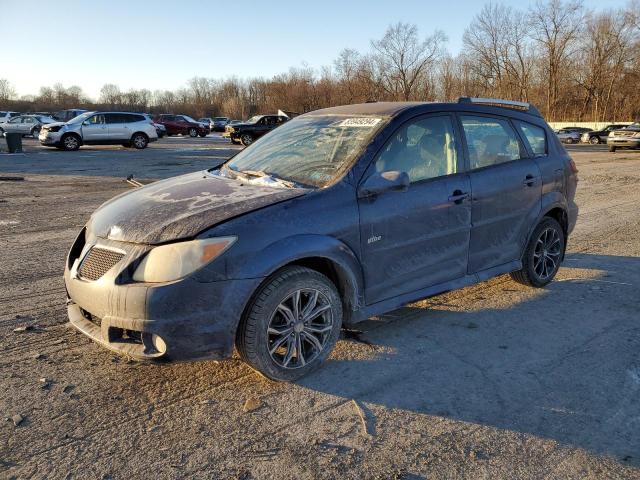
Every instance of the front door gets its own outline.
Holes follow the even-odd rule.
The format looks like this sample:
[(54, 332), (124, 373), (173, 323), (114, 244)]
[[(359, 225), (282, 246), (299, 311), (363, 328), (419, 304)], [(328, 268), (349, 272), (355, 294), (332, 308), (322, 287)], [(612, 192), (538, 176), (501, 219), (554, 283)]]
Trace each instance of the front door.
[(84, 143), (94, 143), (104, 141), (108, 136), (108, 128), (103, 114), (96, 114), (85, 120), (82, 125), (82, 134)]
[(540, 212), (541, 206), (541, 173), (535, 160), (527, 153), (512, 124), (507, 118), (463, 114), (460, 118), (465, 137), (469, 160), (472, 198), (472, 225), (470, 243), (468, 272), (473, 273), (500, 266), (519, 259), (530, 228)]
[(366, 302), (369, 304), (459, 278), (466, 274), (471, 216), (471, 208), (467, 197), (470, 192), (470, 181), (463, 169), (453, 117), (447, 114), (432, 114), (408, 121), (396, 131), (368, 169), (365, 179), (374, 172), (405, 171), (412, 181), (406, 192), (389, 192), (359, 200), (362, 262), (364, 269)]

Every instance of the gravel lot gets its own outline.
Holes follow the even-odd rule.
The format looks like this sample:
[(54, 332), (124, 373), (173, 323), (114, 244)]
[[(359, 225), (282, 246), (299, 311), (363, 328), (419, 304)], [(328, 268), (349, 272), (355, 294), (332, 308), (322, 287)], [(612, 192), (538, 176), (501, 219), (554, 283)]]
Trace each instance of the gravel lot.
[[(130, 188), (122, 179), (130, 173), (139, 178), (159, 178), (209, 166), (238, 150), (218, 137), (200, 139), (173, 138), (161, 141), (140, 152), (116, 147), (88, 148), (69, 153), (45, 150), (26, 140), (26, 155), (0, 155), (0, 175), (20, 174), (25, 181), (0, 181), (0, 381), (0, 414), (8, 419), (0, 424), (0, 478), (293, 478), (297, 479), (426, 478), (640, 478), (640, 188), (640, 152), (607, 153), (602, 146), (570, 147), (580, 171), (578, 225), (569, 242), (567, 259), (555, 282), (540, 290), (526, 288), (503, 276), (475, 286), (426, 300), (358, 325), (358, 332), (346, 332), (325, 368), (296, 384), (276, 384), (263, 379), (239, 361), (152, 365), (130, 362), (97, 346), (67, 325), (62, 277), (64, 259), (71, 242), (92, 211), (105, 200)], [(251, 412), (242, 409), (248, 399), (258, 407)]]

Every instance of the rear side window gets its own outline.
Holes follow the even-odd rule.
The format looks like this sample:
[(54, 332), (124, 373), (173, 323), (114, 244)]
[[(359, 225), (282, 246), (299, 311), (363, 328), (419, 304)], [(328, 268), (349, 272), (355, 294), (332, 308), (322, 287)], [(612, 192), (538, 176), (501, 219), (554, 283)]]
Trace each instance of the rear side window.
[(465, 115), (461, 117), (464, 132), (469, 152), (471, 170), (499, 164), (519, 159), (525, 156), (515, 131), (507, 120), (495, 118)]
[(530, 146), (535, 156), (543, 156), (547, 154), (547, 146), (546, 133), (544, 129), (532, 124), (524, 122), (517, 122), (517, 124)]
[(393, 171), (402, 171), (408, 174), (412, 182), (414, 182), (456, 173), (457, 162), (453, 129), (450, 117), (446, 116), (435, 116), (409, 122), (399, 129), (392, 139), (379, 155), (376, 161), (376, 168), (378, 172)]

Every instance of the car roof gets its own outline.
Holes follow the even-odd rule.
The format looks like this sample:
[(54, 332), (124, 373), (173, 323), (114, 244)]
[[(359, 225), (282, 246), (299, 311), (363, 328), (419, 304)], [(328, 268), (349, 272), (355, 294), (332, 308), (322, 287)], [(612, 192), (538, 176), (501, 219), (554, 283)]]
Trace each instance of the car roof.
[(369, 102), (367, 103), (353, 104), (326, 108), (310, 112), (303, 115), (371, 115), (394, 116), (405, 110), (418, 106), (427, 105), (427, 102)]

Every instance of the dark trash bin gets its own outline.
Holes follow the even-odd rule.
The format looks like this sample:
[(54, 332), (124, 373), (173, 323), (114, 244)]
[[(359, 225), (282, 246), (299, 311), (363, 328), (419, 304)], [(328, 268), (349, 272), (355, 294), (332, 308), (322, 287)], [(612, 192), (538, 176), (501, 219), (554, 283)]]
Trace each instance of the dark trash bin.
[(22, 153), (22, 135), (19, 133), (5, 133), (4, 135), (6, 139), (7, 146), (9, 153)]

